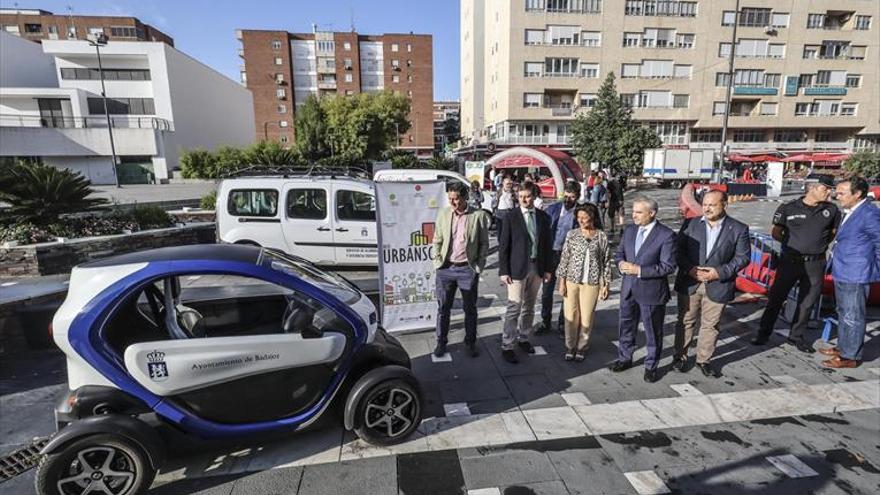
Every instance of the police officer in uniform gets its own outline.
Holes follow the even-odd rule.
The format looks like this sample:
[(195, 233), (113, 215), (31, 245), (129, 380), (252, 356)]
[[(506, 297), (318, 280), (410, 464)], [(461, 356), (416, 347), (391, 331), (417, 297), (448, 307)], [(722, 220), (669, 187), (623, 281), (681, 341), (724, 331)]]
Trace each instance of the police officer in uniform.
[(821, 294), (826, 264), (826, 252), (840, 222), (839, 209), (829, 200), (833, 186), (832, 180), (827, 176), (807, 183), (806, 195), (780, 206), (773, 217), (772, 237), (783, 244), (774, 282), (768, 293), (768, 301), (761, 319), (759, 334), (750, 342), (755, 345), (763, 345), (768, 341), (781, 308), (793, 286), (798, 283), (797, 305), (787, 341), (805, 354), (815, 352), (811, 340), (804, 339), (811, 310)]

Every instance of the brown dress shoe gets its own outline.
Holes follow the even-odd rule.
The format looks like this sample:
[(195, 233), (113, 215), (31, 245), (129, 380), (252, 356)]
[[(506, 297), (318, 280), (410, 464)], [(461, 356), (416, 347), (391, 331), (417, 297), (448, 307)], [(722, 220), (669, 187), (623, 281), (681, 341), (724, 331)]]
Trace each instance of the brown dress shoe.
[(856, 368), (861, 364), (860, 361), (846, 359), (839, 356), (836, 356), (832, 358), (821, 363), (823, 367), (836, 369), (841, 368)]
[(832, 357), (840, 355), (840, 351), (835, 347), (830, 347), (832, 348), (822, 348), (818, 349), (818, 353), (828, 356), (832, 356)]

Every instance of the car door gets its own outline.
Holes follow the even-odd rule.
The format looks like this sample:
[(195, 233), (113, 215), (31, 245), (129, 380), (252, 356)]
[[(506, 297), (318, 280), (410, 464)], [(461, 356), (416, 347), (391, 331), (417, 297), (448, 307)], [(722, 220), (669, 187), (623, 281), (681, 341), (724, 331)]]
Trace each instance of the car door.
[[(134, 343), (124, 348), (124, 364), (130, 376), (150, 392), (165, 399), (178, 408), (201, 419), (229, 425), (274, 421), (294, 416), (311, 408), (325, 396), (338, 371), (339, 364), (351, 351), (353, 329), (331, 309), (315, 299), (312, 295), (251, 277), (210, 274), (180, 277), (178, 294), (161, 306), (174, 307), (179, 326), (192, 336)], [(241, 309), (254, 304), (256, 299), (264, 302), (258, 321), (244, 321)], [(132, 324), (129, 319), (119, 323)]]
[(315, 263), (328, 265), (335, 263), (333, 220), (329, 206), (332, 200), (332, 188), (329, 184), (309, 183), (286, 183), (284, 189), (284, 201), (285, 209), (282, 221), (282, 228), (287, 246), (287, 251)]
[(336, 263), (342, 265), (373, 265), (378, 262), (377, 253), (376, 208), (375, 196), (372, 188), (357, 184), (341, 183), (333, 186), (334, 205), (333, 239)]
[(230, 189), (222, 188), (220, 198), (225, 198), (225, 201), (218, 199), (217, 212), (219, 234), (221, 241), (236, 243), (240, 242), (251, 243), (282, 250), (287, 248), (280, 226), (282, 221), (279, 212), (279, 192), (277, 188), (264, 186), (258, 187), (239, 186), (235, 185)]

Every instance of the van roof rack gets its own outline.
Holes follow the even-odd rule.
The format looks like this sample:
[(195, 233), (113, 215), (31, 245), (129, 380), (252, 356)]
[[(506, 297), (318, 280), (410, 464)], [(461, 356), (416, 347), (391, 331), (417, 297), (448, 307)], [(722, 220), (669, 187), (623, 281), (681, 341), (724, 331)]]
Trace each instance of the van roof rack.
[(223, 175), (222, 178), (250, 177), (302, 177), (327, 176), (334, 177), (338, 176), (356, 178), (369, 179), (370, 175), (368, 171), (365, 167), (356, 166), (348, 167), (329, 167), (315, 163), (307, 167), (290, 166), (252, 165)]

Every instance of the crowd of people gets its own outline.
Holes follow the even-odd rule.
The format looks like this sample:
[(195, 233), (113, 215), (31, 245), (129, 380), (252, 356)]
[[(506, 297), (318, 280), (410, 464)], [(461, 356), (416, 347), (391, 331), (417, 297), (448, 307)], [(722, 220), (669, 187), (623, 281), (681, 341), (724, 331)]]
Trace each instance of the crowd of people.
[[(435, 356), (446, 354), (450, 313), (457, 290), (461, 290), (465, 319), (465, 346), (472, 357), (480, 355), (476, 344), (478, 283), (489, 252), (489, 235), (494, 216), (498, 239), (498, 274), (507, 291), (507, 305), (503, 320), (501, 357), (510, 364), (536, 351), (529, 338), (534, 334), (559, 332), (565, 343), (564, 361), (585, 361), (598, 300), (608, 299), (612, 278), (622, 276), (618, 317), (618, 357), (609, 370), (619, 373), (632, 367), (638, 324), (646, 334), (645, 382), (657, 382), (662, 351), (665, 308), (675, 290), (678, 310), (672, 368), (682, 373), (692, 369), (688, 354), (696, 338), (695, 366), (707, 377), (719, 378), (722, 372), (712, 364), (723, 310), (734, 299), (736, 275), (750, 262), (751, 243), (748, 226), (727, 214), (727, 193), (717, 190), (707, 192), (702, 199), (703, 217), (686, 220), (677, 232), (657, 220), (658, 202), (644, 195), (630, 202), (632, 224), (623, 225), (625, 181), (611, 180), (599, 171), (583, 184), (567, 182), (561, 200), (541, 209), (539, 185), (528, 175), (518, 185), (509, 174), (498, 179), (491, 214), (467, 198), (477, 191), (462, 184), (451, 184), (447, 192), (449, 205), (438, 214), (434, 244), (438, 308)], [(782, 244), (778, 265), (758, 331), (751, 343), (758, 346), (768, 343), (781, 308), (797, 283), (796, 312), (786, 341), (806, 354), (816, 351), (806, 334), (810, 313), (820, 295), (827, 263), (832, 267), (838, 318), (838, 345), (818, 350), (828, 358), (821, 365), (830, 368), (851, 368), (861, 364), (865, 336), (867, 300), (870, 284), (880, 282), (880, 211), (868, 197), (868, 183), (860, 177), (851, 177), (836, 184), (837, 205), (830, 201), (835, 184), (824, 178), (807, 183), (805, 196), (781, 205), (772, 218), (772, 236)], [(563, 298), (555, 330), (551, 324), (555, 292)], [(609, 233), (618, 226), (622, 229), (616, 248), (612, 250)], [(533, 328), (539, 292), (541, 301), (540, 322)], [(669, 277), (674, 276), (674, 284), (670, 291)]]

